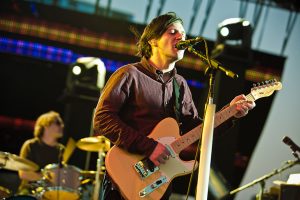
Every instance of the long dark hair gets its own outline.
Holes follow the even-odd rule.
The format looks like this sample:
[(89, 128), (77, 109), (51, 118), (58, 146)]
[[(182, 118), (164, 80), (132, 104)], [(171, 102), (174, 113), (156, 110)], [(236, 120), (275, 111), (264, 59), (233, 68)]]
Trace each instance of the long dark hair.
[(152, 39), (159, 39), (167, 29), (171, 23), (180, 22), (183, 26), (183, 22), (182, 19), (176, 16), (176, 13), (172, 12), (167, 13), (159, 16), (153, 19), (145, 28), (142, 35), (140, 36), (137, 32), (137, 31), (132, 30), (136, 36), (139, 40), (137, 44), (138, 48), (138, 52), (137, 55), (141, 57), (144, 57), (148, 59), (150, 58), (152, 54), (152, 50), (150, 44), (147, 42)]

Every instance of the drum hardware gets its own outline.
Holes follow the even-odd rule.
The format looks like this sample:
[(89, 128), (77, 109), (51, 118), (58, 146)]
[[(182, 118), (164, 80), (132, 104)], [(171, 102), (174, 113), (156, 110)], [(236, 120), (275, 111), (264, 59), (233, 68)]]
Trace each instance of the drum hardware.
[[(81, 171), (82, 180), (89, 179), (95, 180), (93, 179), (95, 179), (96, 171), (92, 170), (81, 170)], [(103, 177), (105, 170), (105, 166), (101, 166), (100, 177), (101, 178)]]
[(93, 200), (98, 200), (99, 198), (99, 193), (101, 188), (100, 173), (102, 173), (103, 169), (105, 170), (104, 162), (104, 158), (106, 154), (105, 152), (107, 152), (110, 148), (110, 143), (108, 139), (103, 136), (98, 136), (96, 137), (89, 137), (80, 139), (77, 143), (77, 147), (80, 149), (87, 151), (96, 152), (98, 152), (97, 164), (96, 168), (97, 168), (95, 176), (95, 183), (93, 195)]
[[(82, 170), (81, 173), (82, 178), (81, 185), (81, 199), (84, 200), (92, 200), (94, 194), (96, 182), (95, 177), (96, 179), (96, 174), (97, 172), (93, 170)], [(101, 166), (101, 170), (99, 174), (99, 179), (98, 181), (101, 185), (104, 176), (105, 170), (105, 166)], [(96, 193), (95, 196), (97, 195)], [(100, 188), (99, 189), (100, 191)]]
[(81, 170), (81, 175), (84, 177), (92, 177), (90, 176), (94, 177), (96, 173), (96, 171), (92, 170)]
[(83, 200), (92, 200), (93, 193), (94, 187), (94, 180), (92, 179), (86, 179), (86, 182), (83, 182), (83, 183), (80, 188), (81, 194), (80, 199)]
[(2, 168), (10, 170), (19, 171), (17, 170), (30, 171), (35, 171), (39, 169), (39, 166), (32, 162), (24, 158), (22, 158), (14, 154), (13, 154), (6, 152), (0, 152), (0, 169)]
[(62, 200), (66, 199), (71, 200), (76, 200), (80, 199), (80, 187), (82, 178), (80, 169), (74, 166), (65, 164), (60, 167), (60, 165), (58, 164), (49, 164), (42, 171), (44, 176), (45, 184), (46, 185), (43, 189), (41, 193), (42, 199), (57, 200)]
[(85, 180), (81, 181), (81, 185), (83, 185), (91, 183), (95, 180), (89, 178), (87, 179), (83, 179)]
[(98, 153), (97, 165), (97, 169), (95, 177), (95, 185), (93, 195), (93, 200), (98, 200), (99, 198), (99, 194), (101, 187), (100, 177), (99, 177), (101, 170), (101, 166), (104, 166), (104, 158), (106, 154), (102, 150), (101, 148)]
[(8, 189), (4, 187), (0, 186), (0, 199), (4, 199), (10, 196), (11, 196), (11, 191)]

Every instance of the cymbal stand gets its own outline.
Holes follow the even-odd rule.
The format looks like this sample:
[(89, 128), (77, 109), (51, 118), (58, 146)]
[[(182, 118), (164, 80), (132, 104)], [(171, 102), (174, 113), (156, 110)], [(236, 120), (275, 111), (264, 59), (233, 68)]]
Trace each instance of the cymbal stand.
[(104, 164), (105, 151), (104, 153), (103, 149), (100, 149), (98, 153), (97, 166), (97, 168), (95, 178), (95, 185), (93, 195), (93, 200), (98, 200), (99, 198), (99, 194), (101, 193), (99, 193), (101, 189), (100, 174), (100, 172), (103, 170), (101, 169)]

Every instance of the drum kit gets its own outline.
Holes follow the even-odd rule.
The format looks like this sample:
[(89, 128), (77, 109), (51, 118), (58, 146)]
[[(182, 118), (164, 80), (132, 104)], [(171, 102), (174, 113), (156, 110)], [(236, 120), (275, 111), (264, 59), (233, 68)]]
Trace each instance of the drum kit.
[[(74, 166), (65, 164), (67, 162), (61, 163), (55, 163), (46, 165), (41, 171), (43, 175), (43, 179), (33, 183), (33, 190), (30, 195), (22, 195), (12, 194), (11, 191), (4, 187), (0, 186), (0, 199), (13, 200), (67, 200), (98, 200), (103, 174), (105, 169), (104, 162), (105, 153), (110, 149), (110, 144), (109, 140), (102, 136), (98, 136), (96, 137), (89, 137), (80, 139), (75, 145), (82, 150), (90, 152), (98, 152), (96, 171), (82, 170)], [(29, 160), (25, 159), (13, 154), (6, 152), (0, 152), (0, 169), (4, 169), (16, 171), (22, 170), (23, 171), (35, 171), (39, 170), (39, 166)], [(66, 146), (66, 150), (71, 146), (69, 142)], [(69, 158), (72, 153), (66, 151)]]
[[(31, 171), (35, 171), (39, 169), (38, 165), (26, 159), (24, 159), (16, 155), (8, 153), (9, 152), (0, 152), (0, 169), (4, 168), (5, 169), (16, 171), (18, 170)], [(11, 191), (6, 188), (1, 186), (0, 189), (0, 199), (2, 199), (9, 198), (11, 195)]]

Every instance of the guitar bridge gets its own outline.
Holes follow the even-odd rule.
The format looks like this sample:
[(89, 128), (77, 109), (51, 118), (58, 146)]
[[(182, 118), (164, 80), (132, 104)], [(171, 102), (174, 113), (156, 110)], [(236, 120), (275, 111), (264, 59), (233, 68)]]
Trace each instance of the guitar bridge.
[(146, 158), (147, 159), (144, 159), (140, 161), (135, 164), (134, 163), (134, 168), (138, 174), (139, 174), (142, 179), (143, 179), (149, 176), (158, 170), (159, 170), (159, 168), (153, 164), (150, 160)]
[(146, 196), (152, 192), (156, 189), (160, 187), (162, 185), (167, 182), (167, 177), (165, 176), (161, 176), (161, 177), (151, 184), (149, 185), (139, 192), (139, 196), (141, 197), (145, 197)]

